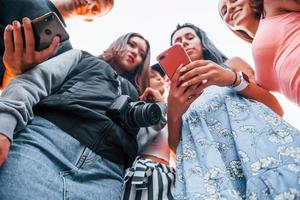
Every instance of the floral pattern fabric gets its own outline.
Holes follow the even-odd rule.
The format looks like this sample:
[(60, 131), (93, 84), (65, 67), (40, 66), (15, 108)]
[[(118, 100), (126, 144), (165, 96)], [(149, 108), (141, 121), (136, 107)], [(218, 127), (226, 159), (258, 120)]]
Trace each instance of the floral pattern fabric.
[(222, 87), (212, 86), (205, 90), (203, 94), (193, 103), (183, 117), (181, 140), (177, 149), (177, 163), (176, 170), (175, 199), (185, 200), (210, 199), (249, 199), (253, 200), (258, 199), (300, 199), (300, 132), (282, 119), (266, 106), (258, 102), (244, 98), (236, 94), (232, 89)]

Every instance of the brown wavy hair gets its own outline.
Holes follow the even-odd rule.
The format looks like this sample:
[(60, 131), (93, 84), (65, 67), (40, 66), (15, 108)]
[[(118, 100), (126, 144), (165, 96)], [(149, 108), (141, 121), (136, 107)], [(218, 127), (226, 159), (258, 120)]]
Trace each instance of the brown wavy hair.
[(110, 45), (102, 54), (98, 56), (99, 58), (104, 60), (113, 66), (116, 66), (115, 61), (116, 57), (118, 56), (122, 57), (127, 52), (126, 47), (130, 38), (136, 36), (134, 37), (138, 37), (142, 39), (146, 42), (147, 47), (146, 52), (141, 64), (136, 67), (133, 71), (128, 71), (120, 75), (128, 80), (135, 86), (139, 93), (141, 95), (144, 91), (149, 85), (149, 79), (150, 57), (150, 45), (148, 41), (141, 35), (137, 33), (128, 33), (121, 36)]

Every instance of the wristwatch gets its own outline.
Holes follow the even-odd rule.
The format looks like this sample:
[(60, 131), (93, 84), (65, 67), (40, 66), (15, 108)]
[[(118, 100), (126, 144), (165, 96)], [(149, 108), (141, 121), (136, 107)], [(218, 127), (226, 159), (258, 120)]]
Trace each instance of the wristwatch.
[(239, 85), (233, 87), (231, 88), (237, 92), (243, 91), (249, 84), (249, 78), (245, 73), (241, 72), (236, 72), (238, 76), (239, 76), (241, 80), (239, 84)]

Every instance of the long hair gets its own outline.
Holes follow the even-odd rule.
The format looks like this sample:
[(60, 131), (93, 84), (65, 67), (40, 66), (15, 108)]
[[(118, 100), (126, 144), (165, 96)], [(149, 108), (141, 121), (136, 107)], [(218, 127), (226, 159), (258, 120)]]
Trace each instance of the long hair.
[[(265, 16), (264, 5), (264, 4), (263, 0), (250, 0), (249, 4), (253, 11), (253, 16), (254, 14), (255, 19), (259, 20), (263, 17)], [(242, 39), (247, 42), (252, 43), (253, 39), (253, 37), (251, 36), (246, 32), (242, 30), (234, 30), (228, 26), (231, 31), (235, 34)]]
[(143, 58), (142, 63), (136, 67), (133, 71), (129, 71), (122, 73), (124, 74), (119, 74), (128, 80), (135, 86), (139, 93), (140, 94), (142, 94), (145, 89), (149, 86), (149, 72), (148, 74), (150, 63), (150, 45), (148, 41), (141, 35), (137, 33), (128, 33), (121, 36), (110, 45), (102, 54), (98, 56), (99, 58), (104, 60), (110, 64), (111, 65), (117, 67), (116, 64), (115, 60), (117, 56), (122, 57), (127, 53), (126, 47), (130, 38), (134, 36), (138, 37), (142, 39), (146, 42), (147, 47), (145, 55)]
[(206, 60), (210, 60), (220, 64), (224, 63), (228, 58), (218, 49), (217, 48), (208, 37), (206, 33), (198, 27), (190, 23), (185, 23), (181, 25), (179, 24), (178, 24), (175, 30), (172, 32), (170, 40), (171, 40), (171, 45), (173, 44), (172, 40), (175, 33), (179, 30), (186, 27), (190, 28), (194, 30), (197, 36), (200, 40), (202, 44), (203, 50), (203, 58)]

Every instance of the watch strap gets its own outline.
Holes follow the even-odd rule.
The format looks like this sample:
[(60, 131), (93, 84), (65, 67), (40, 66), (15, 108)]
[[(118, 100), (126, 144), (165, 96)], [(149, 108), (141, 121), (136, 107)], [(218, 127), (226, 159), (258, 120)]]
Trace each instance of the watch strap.
[(248, 78), (246, 77), (247, 75), (242, 72), (238, 72), (238, 77), (239, 75), (241, 80), (239, 84), (240, 85), (238, 85), (234, 87), (231, 88), (237, 92), (243, 91), (249, 84)]

